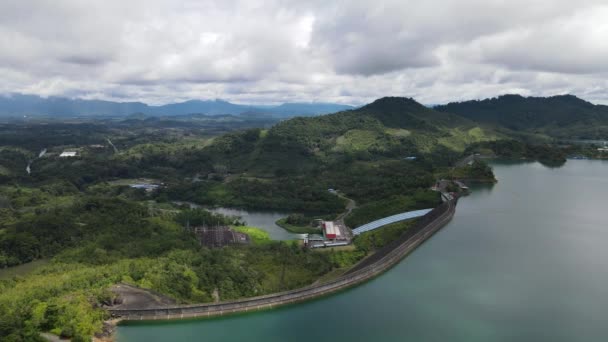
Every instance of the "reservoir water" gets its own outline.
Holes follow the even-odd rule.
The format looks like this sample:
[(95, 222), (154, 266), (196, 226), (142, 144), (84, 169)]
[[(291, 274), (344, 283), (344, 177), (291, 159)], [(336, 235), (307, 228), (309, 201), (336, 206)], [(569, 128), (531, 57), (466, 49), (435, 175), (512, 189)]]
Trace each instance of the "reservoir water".
[(161, 341), (262, 341), (266, 342), (303, 341), (551, 341), (608, 341), (608, 225), (605, 214), (608, 210), (608, 162), (584, 160), (569, 161), (562, 168), (547, 168), (537, 163), (520, 164), (492, 163), (499, 182), (495, 185), (472, 187), (473, 193), (459, 202), (454, 219), (447, 226), (391, 270), (370, 282), (335, 295), (310, 302), (264, 312), (206, 320), (182, 321), (120, 326), (117, 335), (118, 342)]
[(213, 212), (228, 216), (234, 216), (239, 217), (246, 222), (247, 226), (252, 226), (260, 228), (268, 232), (271, 239), (278, 240), (290, 240), (302, 238), (302, 234), (295, 234), (288, 231), (277, 225), (276, 221), (289, 215), (288, 213), (284, 213), (271, 211), (262, 211), (246, 210), (230, 208), (221, 208), (213, 208), (207, 209)]
[(246, 225), (259, 228), (268, 232), (271, 239), (276, 240), (287, 240), (302, 239), (303, 235), (289, 232), (276, 224), (277, 220), (287, 217), (289, 213), (273, 211), (260, 211), (221, 207), (207, 207), (191, 202), (179, 201), (175, 201), (174, 204), (186, 204), (193, 208), (203, 208), (217, 214), (221, 214), (226, 216), (237, 217), (246, 223)]

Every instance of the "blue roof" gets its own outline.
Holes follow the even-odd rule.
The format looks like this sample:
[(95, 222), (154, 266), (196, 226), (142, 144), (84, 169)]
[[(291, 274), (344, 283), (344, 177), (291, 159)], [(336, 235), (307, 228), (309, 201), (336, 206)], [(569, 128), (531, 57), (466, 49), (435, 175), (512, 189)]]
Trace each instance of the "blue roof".
[(405, 220), (423, 216), (433, 209), (423, 209), (421, 210), (411, 211), (402, 213), (387, 217), (368, 223), (357, 228), (353, 230), (353, 234), (356, 235), (379, 228), (383, 226)]

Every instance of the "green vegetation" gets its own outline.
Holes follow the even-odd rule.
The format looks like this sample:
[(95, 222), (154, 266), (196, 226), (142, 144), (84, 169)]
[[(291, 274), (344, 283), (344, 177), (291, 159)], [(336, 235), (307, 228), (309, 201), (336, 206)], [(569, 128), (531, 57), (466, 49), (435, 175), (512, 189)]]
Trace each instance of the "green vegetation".
[(241, 246), (212, 250), (201, 248), (194, 237), (180, 222), (188, 221), (195, 224), (204, 220), (218, 220), (223, 223), (231, 223), (230, 219), (201, 210), (185, 210), (169, 215), (155, 215), (138, 203), (123, 199), (89, 197), (70, 207), (45, 211), (38, 215), (26, 215), (0, 236), (2, 258), (12, 264), (26, 262), (43, 257), (54, 257), (52, 264), (39, 268), (30, 274), (0, 281), (0, 336), (6, 341), (28, 341), (39, 331), (50, 331), (75, 340), (83, 340), (100, 329), (105, 313), (98, 308), (113, 296), (107, 289), (111, 285), (121, 281), (157, 291), (184, 303), (212, 301), (211, 294), (216, 288), (222, 300), (260, 295), (307, 285), (332, 270), (334, 262), (326, 255), (313, 253), (292, 244), (271, 241), (267, 233), (255, 228), (236, 226), (237, 230), (250, 234), (254, 242), (253, 246)]
[[(190, 128), (184, 118), (172, 120), (129, 120), (36, 125), (30, 130), (15, 123), (0, 133), (0, 143), (7, 144), (1, 153), (9, 153), (14, 165), (1, 163), (8, 171), (3, 173), (7, 181), (27, 185), (52, 184), (58, 181), (70, 183), (78, 192), (103, 192), (105, 196), (112, 193), (143, 200), (146, 195), (133, 189), (125, 189), (128, 180), (143, 178), (157, 179), (167, 185), (152, 196), (156, 201), (185, 200), (207, 205), (260, 209), (271, 209), (336, 216), (344, 209), (344, 200), (327, 192), (327, 188), (341, 188), (345, 194), (361, 203), (368, 201), (370, 192), (376, 199), (399, 195), (408, 195), (431, 184), (434, 168), (448, 165), (460, 157), (462, 148), (472, 142), (492, 140), (498, 138), (495, 133), (466, 119), (427, 108), (410, 99), (398, 98), (383, 98), (359, 109), (324, 116), (283, 121), (268, 129), (251, 128), (211, 138), (217, 128), (216, 122), (196, 121)], [(42, 148), (48, 148), (48, 154), (32, 162), (32, 174), (28, 177), (24, 171), (27, 160), (33, 159)], [(78, 158), (57, 158), (57, 154), (65, 149), (75, 149), (81, 151)], [(413, 155), (418, 157), (417, 162), (405, 162), (402, 158)], [(117, 147), (118, 153), (105, 141), (108, 136)], [(241, 121), (234, 125), (240, 127), (254, 124)]]
[(353, 152), (379, 148), (383, 142), (381, 140), (383, 137), (379, 133), (372, 131), (354, 129), (348, 131), (344, 134), (336, 138), (336, 145), (333, 150), (338, 151)]
[(272, 241), (270, 237), (269, 233), (259, 228), (247, 226), (233, 226), (232, 228), (240, 232), (245, 233), (249, 235), (251, 239), (253, 244), (259, 245), (271, 243)]
[(350, 250), (346, 249), (341, 249), (337, 248), (330, 248), (328, 252), (330, 260), (335, 268), (344, 270), (350, 268), (366, 256), (367, 252), (363, 250), (355, 248)]
[(545, 98), (539, 97), (524, 97), (517, 95), (504, 95), (499, 97), (478, 101), (467, 101), (459, 103), (452, 103), (434, 108), (440, 111), (454, 113), (479, 123), (506, 129), (511, 132), (505, 132), (512, 136), (517, 136), (524, 139), (546, 139), (546, 137), (576, 139), (605, 139), (608, 134), (608, 106), (594, 105), (571, 95), (564, 95)]
[(489, 183), (497, 182), (491, 167), (486, 163), (481, 160), (476, 159), (469, 165), (465, 165), (457, 167), (451, 169), (447, 178), (459, 180), (479, 182), (491, 182)]
[(468, 147), (467, 152), (474, 153), (486, 153), (489, 151), (493, 154), (500, 157), (512, 159), (521, 159), (536, 160), (548, 166), (562, 166), (566, 161), (566, 155), (569, 153), (575, 153), (575, 151), (563, 149), (551, 145), (526, 143), (514, 140), (500, 140), (502, 141), (486, 142), (472, 145)]
[(294, 210), (310, 212), (327, 213), (337, 213), (344, 209), (344, 204), (342, 200), (328, 193), (323, 185), (310, 178), (300, 178), (282, 177), (266, 181), (242, 177), (236, 177), (229, 182), (203, 181), (195, 183), (178, 183), (160, 191), (156, 198), (160, 200), (168, 198), (194, 202), (205, 205), (254, 209)]
[(212, 301), (211, 294), (217, 288), (222, 300), (259, 295), (303, 286), (309, 284), (321, 275), (330, 271), (332, 266), (326, 254), (313, 253), (280, 243), (274, 243), (259, 247), (212, 250), (176, 250), (162, 257), (131, 259), (100, 265), (94, 265), (78, 263), (57, 263), (41, 268), (32, 275), (8, 281), (0, 281), (0, 335), (3, 341), (35, 341), (38, 331), (49, 331), (76, 341), (86, 341), (94, 333), (100, 331), (102, 320), (108, 316), (99, 306), (110, 302), (114, 295), (107, 290), (110, 285), (123, 281), (166, 294), (183, 303)]
[(278, 220), (276, 222), (277, 225), (293, 233), (302, 234), (306, 234), (310, 233), (314, 234), (319, 233), (322, 231), (317, 227), (313, 227), (312, 223), (313, 217), (308, 217), (302, 214), (290, 214), (289, 216)]
[(31, 273), (41, 267), (49, 263), (49, 260), (45, 259), (41, 259), (16, 266), (7, 268), (0, 268), (0, 280), (7, 279), (11, 279), (15, 277), (21, 277)]
[(372, 221), (388, 216), (412, 210), (431, 208), (437, 206), (440, 202), (440, 196), (438, 192), (427, 190), (419, 190), (410, 196), (397, 195), (360, 206), (353, 210), (351, 214), (346, 218), (345, 223), (350, 227), (354, 228)]
[(410, 227), (414, 224), (415, 220), (407, 220), (409, 221), (404, 221), (385, 226), (379, 229), (364, 233), (355, 237), (354, 244), (359, 251), (370, 252), (381, 248), (395, 240), (400, 236)]
[(214, 225), (242, 225), (242, 222), (237, 221), (222, 215), (215, 214), (203, 209), (190, 209), (187, 205), (186, 208), (181, 210), (174, 216), (174, 220), (184, 227), (189, 227), (207, 225), (213, 226)]

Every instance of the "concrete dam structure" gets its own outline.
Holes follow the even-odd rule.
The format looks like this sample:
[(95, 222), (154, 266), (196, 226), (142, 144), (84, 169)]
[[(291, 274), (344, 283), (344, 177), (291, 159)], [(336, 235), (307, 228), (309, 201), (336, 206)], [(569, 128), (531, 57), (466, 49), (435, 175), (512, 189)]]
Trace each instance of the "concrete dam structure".
[(449, 222), (455, 213), (456, 199), (452, 199), (443, 203), (423, 216), (397, 240), (379, 250), (356, 265), (350, 270), (335, 280), (309, 286), (299, 289), (233, 301), (214, 303), (169, 306), (141, 309), (108, 309), (112, 316), (126, 321), (141, 320), (155, 320), (182, 319), (200, 317), (207, 317), (267, 309), (312, 299), (332, 293), (364, 282), (381, 274), (396, 264)]

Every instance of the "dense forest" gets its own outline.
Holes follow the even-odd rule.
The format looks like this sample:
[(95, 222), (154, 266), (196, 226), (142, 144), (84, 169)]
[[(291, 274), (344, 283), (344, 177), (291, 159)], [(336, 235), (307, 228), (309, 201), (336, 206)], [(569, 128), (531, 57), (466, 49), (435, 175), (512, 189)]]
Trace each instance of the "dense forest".
[(183, 210), (170, 215), (153, 211), (138, 202), (121, 198), (84, 197), (66, 208), (43, 208), (14, 219), (16, 223), (7, 225), (0, 237), (0, 261), (6, 267), (41, 258), (52, 259), (51, 263), (29, 276), (0, 280), (0, 334), (4, 341), (30, 341), (41, 330), (83, 341), (100, 330), (102, 321), (107, 316), (101, 308), (104, 303), (111, 303), (112, 292), (108, 292), (108, 286), (118, 282), (125, 282), (160, 292), (182, 303), (207, 302), (212, 300), (211, 294), (216, 290), (222, 300), (259, 295), (300, 287), (311, 283), (319, 277), (342, 265), (332, 259), (332, 255), (342, 259), (341, 253), (331, 255), (312, 252), (293, 243), (262, 241), (251, 246), (211, 249), (202, 248), (183, 223), (219, 222), (225, 224), (239, 224), (231, 219), (202, 210)]
[[(504, 95), (499, 97), (477, 101), (468, 101), (444, 105), (435, 107), (438, 111), (454, 113), (474, 121), (512, 130), (511, 134), (523, 132), (540, 137), (578, 139), (605, 139), (608, 134), (608, 106), (600, 105), (595, 105), (571, 95), (565, 95), (549, 97), (525, 97), (518, 95)], [(526, 136), (517, 134), (520, 138)]]
[(549, 166), (560, 166), (564, 164), (568, 155), (579, 153), (585, 150), (579, 147), (558, 147), (546, 144), (532, 144), (514, 140), (499, 140), (501, 141), (486, 142), (473, 144), (467, 148), (467, 152), (472, 153), (478, 153), (498, 156), (509, 159), (514, 159), (537, 160), (543, 164)]

